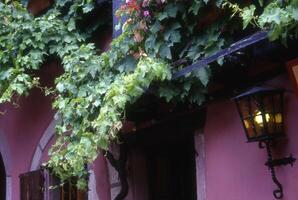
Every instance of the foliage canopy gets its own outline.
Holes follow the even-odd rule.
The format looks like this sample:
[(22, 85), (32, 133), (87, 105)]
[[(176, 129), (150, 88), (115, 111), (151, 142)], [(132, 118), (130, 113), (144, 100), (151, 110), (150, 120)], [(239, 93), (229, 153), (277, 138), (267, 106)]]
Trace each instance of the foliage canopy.
[(125, 16), (126, 20), (123, 24), (118, 24), (117, 28), (122, 29), (122, 34), (113, 40), (109, 51), (99, 54), (94, 44), (88, 42), (96, 27), (91, 27), (86, 31), (81, 30), (77, 24), (86, 14), (92, 12), (96, 6), (96, 1), (86, 0), (57, 0), (51, 8), (43, 15), (36, 17), (32, 16), (24, 7), (25, 1), (17, 1), (7, 0), (0, 4), (0, 103), (7, 102), (14, 102), (16, 96), (28, 94), (32, 88), (37, 87), (41, 88), (36, 72), (49, 55), (60, 57), (64, 72), (55, 82), (55, 88), (42, 88), (46, 95), (53, 95), (55, 99), (52, 106), (60, 113), (61, 120), (57, 128), (58, 140), (51, 150), (51, 158), (47, 165), (64, 180), (74, 176), (81, 178), (78, 184), (81, 189), (85, 187), (84, 177), (86, 177), (85, 164), (92, 163), (97, 156), (100, 149), (108, 149), (111, 141), (115, 140), (125, 118), (125, 110), (128, 105), (133, 103), (150, 87), (154, 88), (153, 92), (158, 96), (164, 98), (168, 101), (182, 101), (199, 104), (205, 102), (206, 88), (214, 67), (218, 67), (223, 64), (223, 60), (187, 75), (179, 80), (171, 81), (171, 74), (186, 66), (215, 52), (232, 43), (234, 34), (243, 34), (242, 29), (263, 29), (270, 30), (270, 40), (280, 39), (285, 45), (288, 38), (296, 38), (298, 33), (298, 0), (292, 0), (248, 1), (244, 4), (235, 1), (215, 0), (194, 0), (190, 1), (174, 0), (126, 0), (116, 13), (120, 17)]

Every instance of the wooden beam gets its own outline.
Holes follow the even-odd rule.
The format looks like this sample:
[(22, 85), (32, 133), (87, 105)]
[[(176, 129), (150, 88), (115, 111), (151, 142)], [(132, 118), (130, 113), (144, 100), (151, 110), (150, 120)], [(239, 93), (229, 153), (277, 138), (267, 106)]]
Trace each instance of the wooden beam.
[(195, 70), (206, 67), (209, 64), (217, 60), (233, 53), (248, 46), (256, 43), (260, 41), (264, 40), (268, 38), (268, 31), (260, 31), (241, 40), (235, 43), (234, 43), (227, 48), (219, 51), (193, 64), (184, 68), (178, 72), (173, 75), (172, 79), (176, 79), (185, 75)]

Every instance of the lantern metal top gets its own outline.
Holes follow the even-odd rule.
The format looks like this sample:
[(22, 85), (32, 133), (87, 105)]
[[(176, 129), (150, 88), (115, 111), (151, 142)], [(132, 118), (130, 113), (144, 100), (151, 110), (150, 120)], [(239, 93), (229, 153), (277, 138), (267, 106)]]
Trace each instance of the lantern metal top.
[(253, 95), (258, 94), (266, 94), (275, 93), (284, 92), (284, 90), (279, 88), (265, 87), (253, 87), (253, 88), (237, 96), (232, 98), (232, 100), (236, 100), (239, 99)]

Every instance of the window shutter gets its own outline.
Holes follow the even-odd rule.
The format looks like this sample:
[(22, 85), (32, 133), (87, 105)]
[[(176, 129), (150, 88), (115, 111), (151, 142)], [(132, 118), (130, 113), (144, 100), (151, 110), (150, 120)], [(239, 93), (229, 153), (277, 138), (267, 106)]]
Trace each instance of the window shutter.
[(88, 198), (87, 192), (78, 190), (74, 184), (69, 183), (65, 183), (61, 188), (61, 194), (60, 192), (61, 198), (61, 200), (87, 200)]
[(60, 186), (60, 180), (49, 172), (48, 170), (43, 169), (39, 170), (30, 172), (20, 175), (21, 199), (19, 200), (87, 200), (88, 198), (87, 192), (83, 191), (79, 191), (74, 184), (66, 183), (62, 186)]
[(22, 174), (20, 176), (20, 199), (23, 200), (43, 200), (43, 191), (44, 179), (42, 170), (36, 170), (38, 171), (33, 171), (28, 173)]
[(57, 177), (53, 176), (48, 170), (44, 170), (44, 174), (43, 172), (45, 178), (44, 189), (44, 200), (58, 200), (62, 199), (60, 197), (61, 192), (60, 181)]

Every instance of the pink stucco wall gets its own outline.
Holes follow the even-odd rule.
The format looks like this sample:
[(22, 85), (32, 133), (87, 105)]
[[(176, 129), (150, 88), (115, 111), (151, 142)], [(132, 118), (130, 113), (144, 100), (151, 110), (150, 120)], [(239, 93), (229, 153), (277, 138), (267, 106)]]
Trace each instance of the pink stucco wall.
[[(0, 105), (0, 111), (5, 113), (4, 115), (0, 115), (0, 132), (2, 141), (0, 141), (0, 145), (5, 146), (5, 150), (2, 150), (4, 155), (4, 163), (10, 163), (7, 176), (11, 176), (11, 196), (13, 200), (19, 200), (19, 175), (28, 172), (30, 169), (32, 158), (39, 141), (54, 115), (54, 110), (52, 110), (52, 98), (44, 95), (40, 89), (33, 89), (27, 97), (22, 97), (16, 101), (18, 105), (17, 107), (10, 104), (4, 104)], [(39, 71), (37, 75), (41, 77), (40, 81), (42, 86), (51, 86), (54, 82), (54, 77), (61, 72), (61, 69), (55, 60), (44, 64), (41, 71)]]
[(107, 161), (102, 152), (96, 160), (95, 160), (93, 168), (94, 170), (96, 182), (96, 188), (98, 196), (100, 200), (111, 200), (110, 191), (109, 175), (108, 172)]
[[(208, 107), (207, 119), (205, 128), (206, 152), (206, 194), (207, 200), (273, 200), (272, 191), (277, 188), (272, 181), (270, 173), (264, 165), (267, 159), (266, 153), (264, 149), (259, 149), (257, 143), (246, 143), (246, 138), (235, 105), (232, 101), (227, 101), (216, 103)], [(285, 95), (285, 120), (287, 138), (277, 144), (274, 153), (276, 157), (283, 156), (287, 156), (291, 153), (298, 158), (298, 136), (297, 132), (298, 128), (298, 99), (293, 92), (286, 75), (283, 75), (268, 83), (273, 86), (280, 86), (288, 90)], [(297, 200), (297, 194), (298, 166), (296, 162), (293, 167), (287, 166), (277, 167), (277, 176), (284, 188), (284, 200)]]
[[(264, 165), (267, 158), (265, 150), (258, 149), (257, 143), (246, 143), (246, 139), (234, 102), (228, 100), (208, 105), (207, 119), (204, 130), (205, 138), (205, 158), (206, 194), (207, 200), (273, 200), (272, 192), (276, 187), (271, 179), (270, 173)], [(0, 153), (6, 153), (4, 162), (9, 163), (7, 171), (12, 178), (12, 200), (19, 200), (19, 175), (29, 171), (33, 155), (40, 139), (53, 118), (54, 112), (51, 107), (51, 103), (52, 99), (43, 95), (37, 88), (31, 92), (29, 96), (20, 98), (18, 109), (8, 104), (4, 105), (0, 105), (0, 111), (5, 111), (6, 115), (0, 115), (0, 138), (7, 141), (0, 141), (0, 145), (5, 145), (8, 150)], [(287, 137), (279, 143), (274, 151), (276, 157), (288, 156), (291, 152), (296, 157), (298, 157), (298, 146), (296, 143), (298, 140), (297, 128), (298, 130), (298, 99), (292, 91), (291, 85), (285, 74), (269, 82), (269, 85), (281, 87), (287, 89), (285, 102), (286, 128), (286, 133)], [(277, 167), (277, 176), (284, 187), (284, 200), (297, 200), (298, 162), (293, 167), (287, 166)], [(93, 167), (97, 184), (97, 190), (100, 200), (110, 200), (110, 187), (108, 170), (105, 158), (101, 155), (95, 162)], [(131, 190), (127, 199), (143, 200), (141, 196), (147, 193), (141, 184), (147, 181), (139, 174), (142, 169), (140, 159), (136, 159), (138, 164), (133, 165), (135, 176), (130, 172), (130, 179), (135, 183)], [(56, 64), (47, 64), (41, 72), (42, 80), (44, 84), (52, 84), (54, 75), (58, 73)], [(42, 156), (42, 161), (46, 161), (48, 158), (46, 150)], [(54, 142), (52, 138), (46, 149)]]
[[(20, 200), (19, 188), (19, 175), (29, 171), (34, 153), (44, 132), (52, 120), (55, 113), (52, 109), (52, 100), (50, 96), (45, 97), (39, 89), (33, 89), (28, 97), (21, 97), (18, 102), (19, 107), (15, 107), (10, 104), (4, 104), (0, 105), (0, 112), (5, 111), (5, 115), (0, 115), (0, 153), (2, 154), (6, 168), (7, 176), (11, 178), (11, 194), (12, 200)], [(101, 156), (94, 162), (94, 168), (97, 184), (97, 192), (101, 200), (110, 200), (110, 191), (108, 179), (108, 175), (105, 158)], [(42, 85), (45, 86), (53, 85), (55, 76), (61, 73), (61, 68), (59, 68), (57, 62), (51, 62), (45, 64), (42, 69), (38, 74), (41, 78)], [(30, 0), (28, 9), (34, 14), (39, 12), (50, 5), (52, 1), (50, 0)], [(99, 45), (101, 49), (108, 50), (111, 39), (111, 34), (109, 29), (100, 36), (101, 37)], [(41, 164), (49, 159), (47, 154), (48, 150), (55, 140), (53, 137), (47, 145), (41, 157)]]
[[(53, 118), (55, 112), (52, 108), (52, 100), (50, 96), (45, 97), (39, 89), (33, 89), (28, 97), (21, 97), (18, 102), (19, 106), (15, 107), (10, 104), (6, 104), (0, 105), (0, 110), (1, 112), (5, 111), (5, 115), (0, 115), (0, 150), (3, 155), (4, 161), (7, 167), (7, 176), (11, 177), (11, 192), (12, 200), (19, 200), (20, 196), (19, 192), (20, 188), (19, 179), (19, 175), (23, 173), (29, 172), (35, 150), (38, 146), (40, 140)], [(95, 173), (97, 185), (97, 191), (98, 195), (101, 200), (110, 200), (110, 191), (108, 177), (108, 170), (107, 170), (105, 158), (101, 155), (95, 162), (93, 166)], [(55, 75), (59, 74), (61, 70), (59, 68), (57, 62), (51, 62), (44, 65), (43, 69), (40, 73), (41, 77), (41, 81), (43, 85), (52, 85)], [(40, 164), (48, 160), (48, 151), (50, 147), (55, 141), (55, 137), (52, 137), (41, 156), (41, 160)]]
[(45, 163), (49, 160), (50, 156), (49, 158), (49, 153), (48, 153), (51, 147), (55, 142), (56, 141), (56, 137), (54, 135), (54, 138), (53, 136), (47, 144), (44, 150), (44, 151), (41, 156), (41, 164)]
[[(6, 142), (9, 154), (4, 162), (10, 162), (11, 164), (9, 171), (12, 178), (12, 200), (19, 200), (19, 175), (29, 171), (33, 154), (39, 140), (39, 139), (53, 117), (54, 112), (51, 108), (51, 101), (50, 97), (45, 97), (39, 89), (33, 89), (29, 96), (20, 98), (18, 102), (19, 107), (15, 107), (10, 104), (1, 105), (0, 110), (5, 112), (5, 115), (0, 115), (0, 124), (1, 134), (4, 134), (6, 141), (1, 142)], [(44, 75), (51, 71), (52, 65), (48, 65), (40, 75)], [(45, 84), (50, 82), (45, 75), (45, 79), (41, 79)]]

